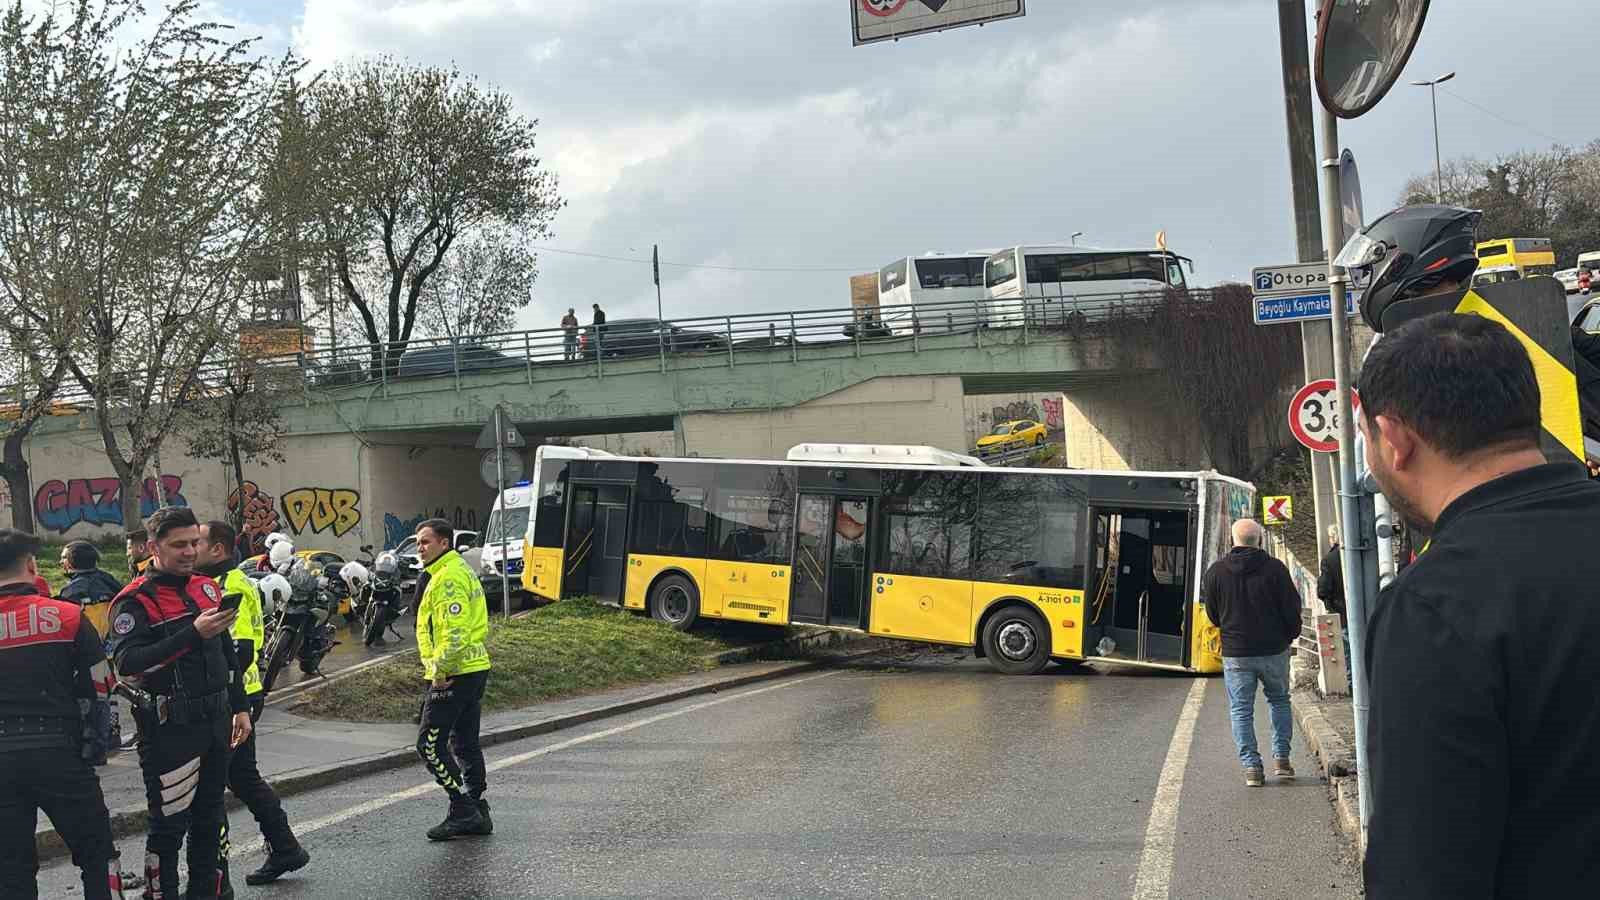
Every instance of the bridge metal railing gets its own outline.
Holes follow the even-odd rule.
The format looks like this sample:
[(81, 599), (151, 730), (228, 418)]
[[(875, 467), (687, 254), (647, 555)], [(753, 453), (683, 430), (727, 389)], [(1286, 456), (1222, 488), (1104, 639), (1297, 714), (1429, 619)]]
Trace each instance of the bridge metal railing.
[[(375, 384), (385, 390), (394, 382), (426, 377), (454, 377), (458, 386), (463, 376), (515, 371), (531, 385), (541, 377), (605, 377), (608, 368), (623, 360), (655, 359), (660, 370), (739, 365), (740, 360), (771, 362), (776, 357), (798, 362), (803, 354), (828, 351), (852, 354), (921, 351), (924, 340), (937, 336), (965, 335), (979, 348), (988, 343), (1067, 339), (1104, 333), (1114, 323), (1146, 321), (1166, 303), (1179, 299), (1209, 303), (1209, 290), (1128, 292), (926, 303), (911, 307), (822, 309), (677, 318), (655, 328), (653, 320), (617, 320), (601, 326), (585, 325), (572, 334), (558, 327), (449, 338), (416, 338), (404, 343), (351, 345), (256, 357), (248, 362), (259, 376), (316, 390)], [(217, 361), (201, 366), (189, 397), (221, 391), (236, 363)], [(57, 392), (56, 404), (90, 404), (93, 396), (73, 379)], [(120, 402), (119, 390), (144, 383), (144, 370), (112, 373), (112, 405)], [(15, 387), (0, 390), (0, 405), (21, 394)]]

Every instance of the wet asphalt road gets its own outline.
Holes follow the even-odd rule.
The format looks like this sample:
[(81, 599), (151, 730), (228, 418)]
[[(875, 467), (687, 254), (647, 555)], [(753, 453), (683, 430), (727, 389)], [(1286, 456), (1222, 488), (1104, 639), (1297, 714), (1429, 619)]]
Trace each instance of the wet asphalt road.
[[(490, 750), (490, 794), (497, 834), (485, 839), (431, 845), (421, 834), (442, 817), (446, 803), (419, 767), (354, 781), (285, 801), (314, 858), (312, 866), (269, 888), (247, 888), (241, 877), (261, 859), (253, 823), (244, 812), (234, 816), (235, 883), (241, 897), (305, 898), (516, 897), (1131, 897), (1141, 862), (1156, 789), (1192, 680), (1158, 674), (1054, 668), (1032, 678), (1004, 677), (959, 654), (929, 651), (878, 659), (661, 707)], [(1206, 681), (1173, 823), (1170, 897), (1345, 898), (1359, 893), (1322, 786), (1299, 740), (1294, 752), (1301, 779), (1247, 790), (1234, 755), (1221, 679)], [(40, 874), (41, 896), (77, 896), (71, 866), (58, 863)], [(142, 858), (141, 841), (127, 841), (122, 852), (130, 864)], [(1265, 746), (1267, 716), (1262, 704), (1256, 719)]]

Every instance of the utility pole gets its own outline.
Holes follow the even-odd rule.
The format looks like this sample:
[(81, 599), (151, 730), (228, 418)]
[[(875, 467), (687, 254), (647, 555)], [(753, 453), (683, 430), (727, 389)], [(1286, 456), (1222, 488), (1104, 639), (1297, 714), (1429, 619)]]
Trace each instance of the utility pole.
[[(1305, 0), (1279, 0), (1278, 8), (1288, 144), (1298, 262), (1314, 262), (1325, 258), (1320, 217), (1314, 111)], [(1306, 382), (1332, 376), (1333, 342), (1329, 321), (1301, 322), (1303, 369)], [(1325, 466), (1311, 465), (1318, 542), (1336, 520), (1335, 480)]]
[(1440, 144), (1437, 109), (1436, 93), (1438, 85), (1455, 77), (1456, 72), (1452, 71), (1430, 80), (1410, 82), (1415, 86), (1425, 86), (1429, 88), (1432, 107), (1433, 128), (1436, 157), (1436, 202), (1443, 204), (1442, 159), (1440, 148)]

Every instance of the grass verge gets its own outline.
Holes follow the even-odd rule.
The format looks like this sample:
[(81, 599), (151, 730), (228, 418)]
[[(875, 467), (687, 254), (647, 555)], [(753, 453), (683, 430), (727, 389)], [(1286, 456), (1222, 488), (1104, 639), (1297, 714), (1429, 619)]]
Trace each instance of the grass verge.
[[(484, 701), (485, 711), (513, 709), (551, 699), (710, 669), (715, 666), (705, 658), (729, 647), (723, 641), (676, 631), (659, 622), (582, 598), (554, 603), (518, 620), (492, 623), (488, 644), (492, 667)], [(424, 688), (418, 656), (411, 651), (312, 693), (290, 710), (297, 714), (320, 718), (370, 722), (409, 722), (417, 709)]]
[[(65, 542), (46, 543), (37, 558), (40, 573), (50, 585), (53, 592), (59, 592), (66, 584), (68, 579), (60, 565), (61, 550)], [(128, 581), (126, 549), (123, 543), (119, 542), (114, 544), (96, 544), (100, 557), (99, 567), (123, 582)]]

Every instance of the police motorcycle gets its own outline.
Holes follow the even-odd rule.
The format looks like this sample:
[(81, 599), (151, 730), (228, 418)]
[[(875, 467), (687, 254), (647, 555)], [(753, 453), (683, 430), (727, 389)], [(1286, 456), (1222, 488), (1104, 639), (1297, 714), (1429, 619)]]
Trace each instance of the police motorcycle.
[[(334, 637), (337, 629), (332, 620), (340, 601), (330, 590), (329, 572), (313, 576), (300, 561), (292, 559), (292, 549), (285, 542), (274, 546), (273, 562), (283, 570), (278, 573), (289, 583), (291, 590), (286, 601), (278, 603), (267, 623), (259, 664), (264, 690), (271, 691), (278, 677), (291, 660), (298, 660), (301, 672), (310, 675), (319, 675), (322, 660), (338, 642)], [(330, 564), (332, 580), (339, 581), (336, 564)]]
[(374, 561), (370, 578), (363, 587), (360, 606), (365, 646), (381, 646), (386, 643), (385, 632), (393, 629), (393, 625), (407, 610), (401, 585), (402, 570), (398, 555), (393, 551), (383, 551)]

